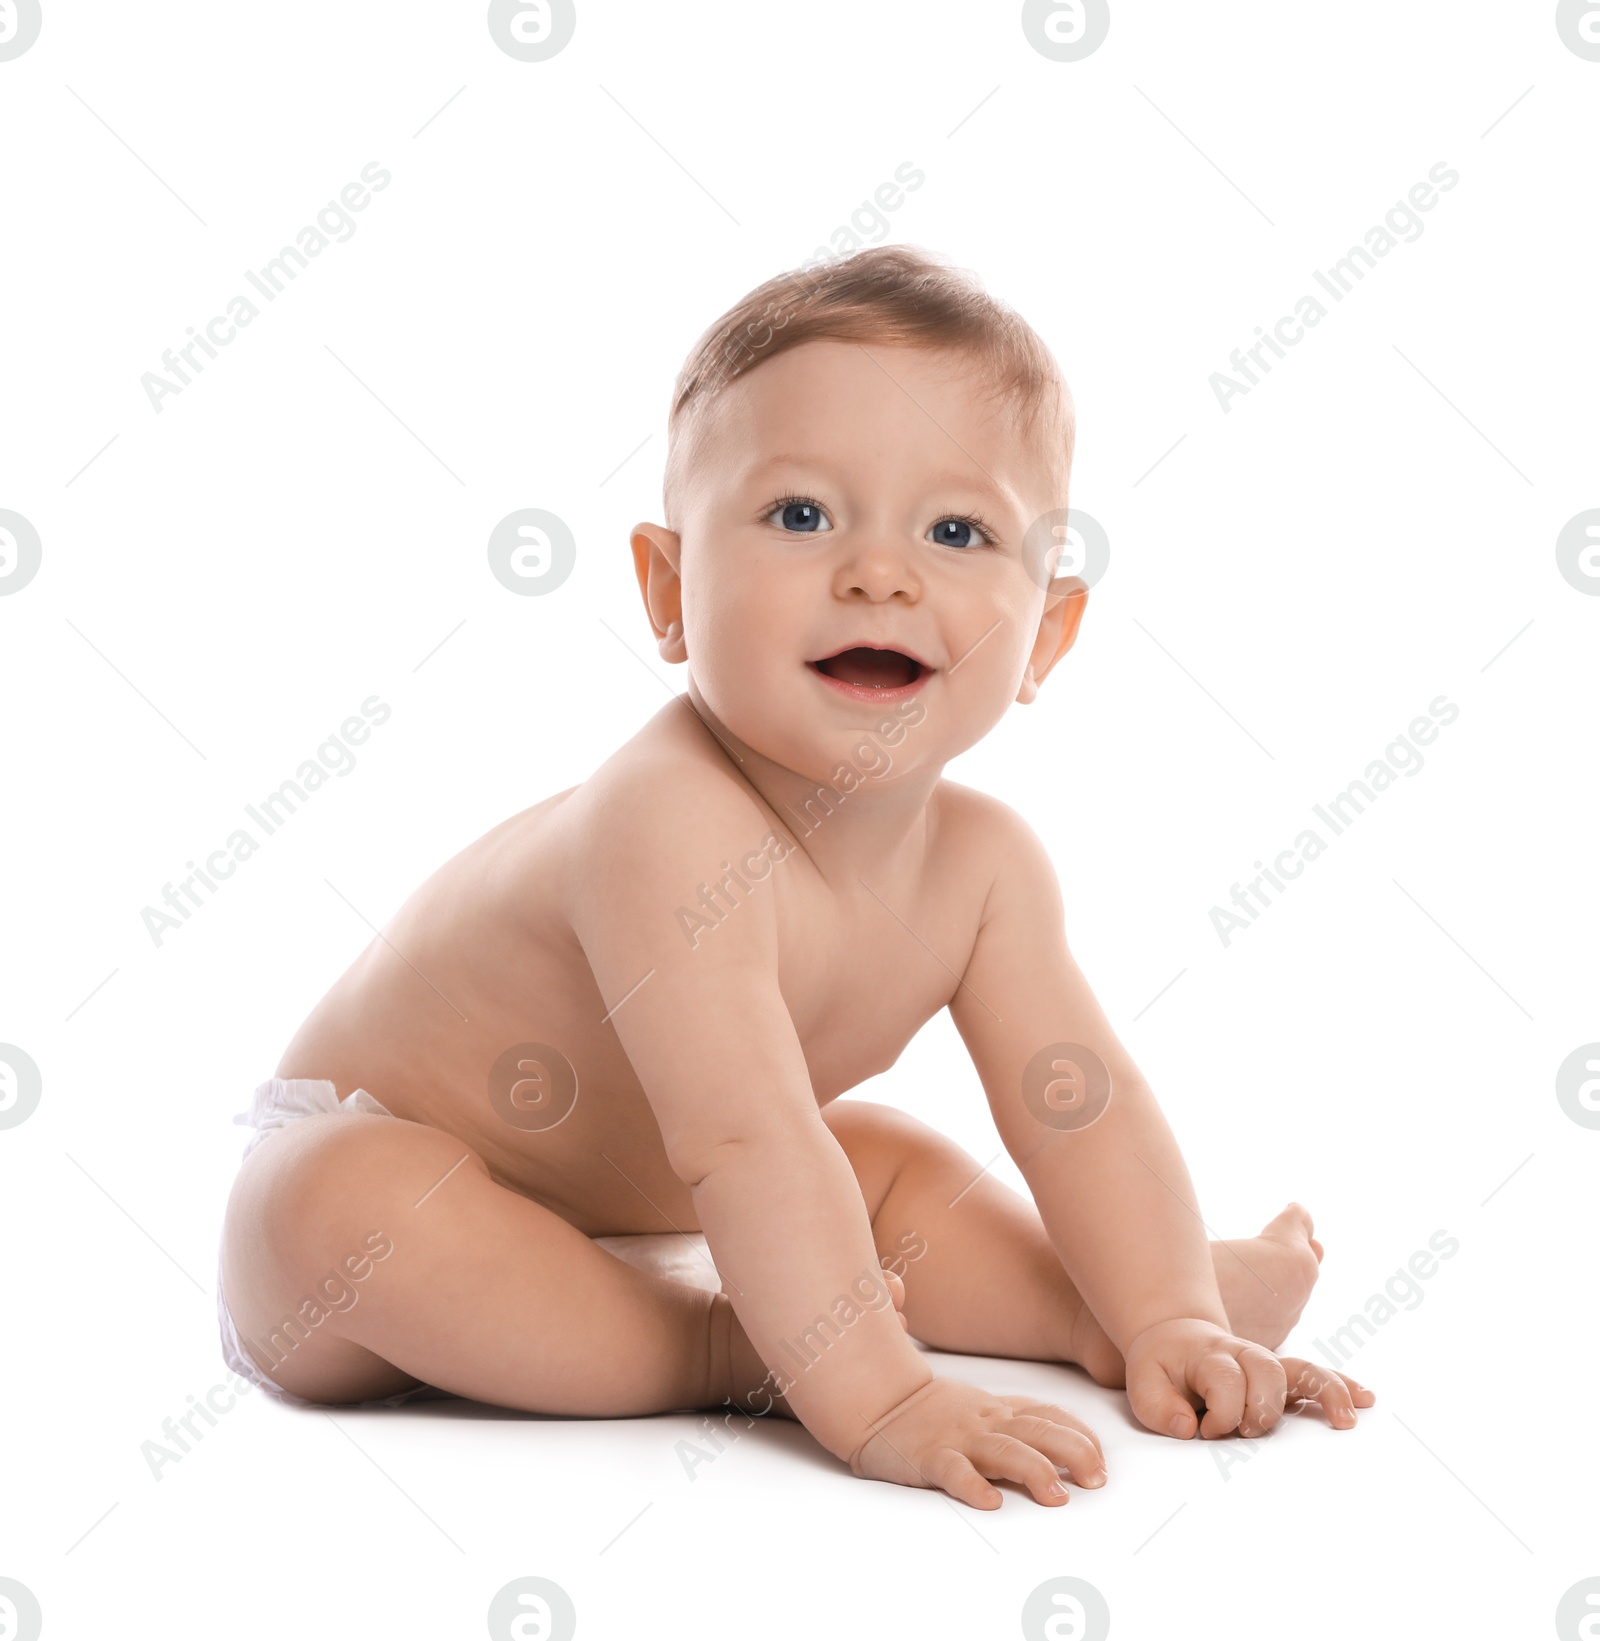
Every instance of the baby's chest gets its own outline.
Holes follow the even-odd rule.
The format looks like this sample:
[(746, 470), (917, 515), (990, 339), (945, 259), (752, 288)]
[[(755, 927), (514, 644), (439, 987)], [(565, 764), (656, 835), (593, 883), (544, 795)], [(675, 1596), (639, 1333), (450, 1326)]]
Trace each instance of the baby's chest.
[(976, 930), (965, 927), (967, 920), (938, 907), (911, 908), (912, 916), (869, 900), (855, 915), (833, 919), (818, 917), (780, 929), (780, 984), (819, 1098), (827, 1100), (890, 1068), (922, 1026), (949, 1002), (970, 954)]

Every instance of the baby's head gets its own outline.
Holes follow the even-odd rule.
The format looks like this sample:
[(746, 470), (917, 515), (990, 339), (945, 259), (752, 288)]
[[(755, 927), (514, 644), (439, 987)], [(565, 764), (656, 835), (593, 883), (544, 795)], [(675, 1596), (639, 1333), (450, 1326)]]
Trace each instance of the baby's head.
[(1062, 545), (1073, 439), (1072, 398), (1049, 350), (1021, 317), (989, 296), (973, 277), (916, 248), (883, 245), (814, 272), (785, 273), (757, 288), (706, 331), (680, 373), (670, 414), (663, 525), (639, 524), (632, 538), (636, 568), (663, 659), (688, 662), (694, 706), (763, 756), (822, 781), (879, 720), (916, 723), (895, 760), (898, 770), (934, 769), (984, 736), (1014, 699), (1026, 702), (1075, 637), (1088, 591), (1079, 577), (1050, 578)]

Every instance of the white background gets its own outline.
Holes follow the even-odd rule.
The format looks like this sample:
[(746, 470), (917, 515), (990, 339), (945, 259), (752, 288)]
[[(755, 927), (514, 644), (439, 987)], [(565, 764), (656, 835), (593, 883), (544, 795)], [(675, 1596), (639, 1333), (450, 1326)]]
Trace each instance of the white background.
[[(572, 1595), (580, 1635), (1015, 1636), (1026, 1594), (1054, 1575), (1086, 1578), (1108, 1599), (1114, 1635), (1546, 1635), (1562, 1592), (1600, 1571), (1594, 1502), (1595, 1184), (1600, 1138), (1557, 1105), (1555, 1068), (1600, 1033), (1594, 865), (1599, 604), (1557, 573), (1556, 533), (1599, 499), (1594, 309), (1600, 69), (1562, 44), (1551, 7), (1116, 3), (1106, 44), (1075, 64), (1033, 50), (1013, 5), (582, 3), (572, 44), (546, 63), (516, 62), (490, 39), (483, 8), (46, 4), (39, 42), (0, 69), (0, 506), (26, 516), (44, 543), (37, 578), (0, 604), (0, 1035), (39, 1063), (43, 1101), (0, 1139), (3, 1298), (0, 1570), (38, 1596), (48, 1636), (480, 1636), (494, 1591), (536, 1573)], [(506, 815), (584, 777), (683, 684), (654, 654), (630, 572), (628, 528), (656, 519), (671, 378), (700, 331), (753, 284), (809, 258), (907, 160), (927, 181), (863, 241), (892, 237), (948, 253), (1029, 318), (1063, 362), (1080, 414), (1073, 498), (1113, 545), (1076, 649), (1043, 691), (949, 772), (1014, 804), (1044, 836), (1061, 872), (1074, 951), (1170, 1115), (1216, 1233), (1248, 1235), (1292, 1197), (1312, 1209), (1328, 1258), (1294, 1347), (1308, 1355), (1440, 1229), (1461, 1246), (1349, 1364), (1380, 1396), (1353, 1434), (1294, 1419), (1240, 1464), (1136, 1430), (1121, 1399), (1062, 1367), (940, 1358), (938, 1369), (1082, 1410), (1106, 1441), (1112, 1485), (1050, 1513), (1013, 1491), (996, 1514), (852, 1478), (796, 1427), (760, 1427), (690, 1480), (673, 1448), (696, 1420), (544, 1421), (455, 1403), (326, 1417), (247, 1397), (157, 1482), (140, 1448), (223, 1376), (212, 1301), (218, 1225), (244, 1134), (229, 1123), (327, 985), (428, 871)], [(359, 757), (158, 949), (141, 913), (374, 693), (394, 709)], [(394, 177), (337, 243), (157, 415), (139, 383), (374, 159)], [(1207, 916), (1443, 694), (1460, 718), (1260, 919), (1225, 948)], [(1267, 378), (1223, 413), (1208, 383), (1442, 160), (1461, 182)], [(942, 1017), (864, 1094), (912, 1109), (986, 1161), (1000, 1149), (975, 1078)], [(550, 597), (514, 597), (487, 572), (488, 531), (519, 507), (553, 510), (577, 535), (577, 569)]]

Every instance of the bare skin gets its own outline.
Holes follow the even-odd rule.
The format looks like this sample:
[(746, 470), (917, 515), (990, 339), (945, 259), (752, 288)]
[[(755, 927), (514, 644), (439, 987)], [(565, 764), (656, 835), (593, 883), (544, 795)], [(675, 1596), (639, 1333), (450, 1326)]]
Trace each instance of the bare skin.
[[(641, 524), (632, 538), (640, 586), (663, 659), (689, 662), (689, 687), (581, 784), (507, 820), (435, 871), (334, 985), (287, 1048), (276, 1073), (369, 1090), (393, 1115), (310, 1117), (267, 1138), (241, 1169), (224, 1226), (223, 1290), (251, 1352), (286, 1390), (331, 1404), (383, 1396), (420, 1382), (511, 1408), (606, 1417), (733, 1403), (796, 1417), (858, 1476), (942, 1489), (974, 1507), (997, 1508), (1003, 1479), (1050, 1506), (1066, 1502), (1057, 1472), (1092, 1487), (1106, 1474), (1094, 1433), (1071, 1413), (935, 1378), (906, 1335), (954, 1352), (1080, 1363), (1164, 1435), (1261, 1435), (1302, 1399), (1345, 1428), (1372, 1393), (1275, 1351), (1300, 1313), (1322, 1253), (1294, 1204), (1252, 1240), (1207, 1244), (1184, 1165), (1157, 1105), (1067, 952), (1054, 873), (1039, 841), (1006, 806), (943, 778), (943, 766), (1037, 688), (1075, 639), (1087, 592), (1076, 578), (1036, 581), (1022, 555), (1027, 524), (1066, 497), (961, 359), (924, 349), (822, 342), (777, 356), (731, 386), (698, 439), (681, 529)], [(946, 1139), (898, 1111), (838, 1097), (893, 1064), (918, 1029), (947, 1006), (971, 1053), (999, 1132), (1033, 1199), (1013, 1194)], [(600, 1235), (704, 1231), (725, 1287), (719, 1296), (633, 1268), (591, 1242)], [(392, 1243), (347, 1310), (334, 1310), (277, 1364), (258, 1344), (371, 1235)], [(1044, 1087), (1031, 1068), (1049, 1047), (1084, 1045), (1107, 1069), (1110, 1103), (1086, 1124), (1061, 1077)], [(980, 502), (991, 542), (962, 534)]]

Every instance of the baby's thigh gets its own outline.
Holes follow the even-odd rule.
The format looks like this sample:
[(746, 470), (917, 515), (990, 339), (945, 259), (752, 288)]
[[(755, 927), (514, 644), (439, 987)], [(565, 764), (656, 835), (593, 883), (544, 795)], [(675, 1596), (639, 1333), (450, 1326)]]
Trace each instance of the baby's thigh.
[(395, 1234), (414, 1220), (417, 1200), (453, 1168), (487, 1177), (487, 1166), (466, 1144), (441, 1131), (389, 1116), (342, 1113), (299, 1119), (267, 1137), (245, 1160), (233, 1186), (223, 1226), (221, 1284), (233, 1323), (260, 1367), (285, 1389), (323, 1401), (383, 1396), (417, 1382), (344, 1336), (343, 1321), (393, 1250)]

